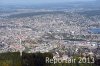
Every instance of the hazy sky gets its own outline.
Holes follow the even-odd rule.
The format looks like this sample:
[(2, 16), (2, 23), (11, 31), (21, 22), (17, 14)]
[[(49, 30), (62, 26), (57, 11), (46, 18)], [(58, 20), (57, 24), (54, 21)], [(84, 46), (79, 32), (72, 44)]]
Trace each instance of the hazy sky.
[(50, 3), (63, 2), (67, 2), (80, 1), (94, 1), (92, 0), (0, 0), (0, 3), (10, 4), (19, 3), (31, 3), (35, 4), (44, 3)]

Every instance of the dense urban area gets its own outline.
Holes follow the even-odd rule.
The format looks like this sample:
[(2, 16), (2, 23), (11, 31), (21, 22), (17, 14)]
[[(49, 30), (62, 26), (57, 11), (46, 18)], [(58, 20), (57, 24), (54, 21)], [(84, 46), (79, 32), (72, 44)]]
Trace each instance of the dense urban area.
[(34, 9), (28, 8), (18, 9), (8, 9), (0, 8), (1, 9), (0, 12), (0, 53), (13, 52), (20, 52), (20, 55), (22, 55), (22, 52), (29, 53), (34, 53), (38, 52), (43, 53), (49, 52), (53, 54), (53, 58), (56, 59), (58, 58), (64, 60), (68, 58), (72, 58), (74, 56), (85, 57), (89, 57), (97, 59), (100, 59), (100, 9), (98, 8), (93, 9), (91, 8), (87, 9), (83, 8), (67, 9), (63, 9), (59, 10), (55, 9)]

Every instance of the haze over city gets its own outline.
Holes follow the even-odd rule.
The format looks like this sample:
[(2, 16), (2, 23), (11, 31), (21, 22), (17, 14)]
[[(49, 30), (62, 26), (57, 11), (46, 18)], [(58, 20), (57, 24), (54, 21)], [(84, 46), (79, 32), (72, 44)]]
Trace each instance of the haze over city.
[(0, 3), (3, 4), (40, 4), (53, 3), (58, 3), (71, 2), (76, 2), (81, 1), (79, 2), (92, 1), (97, 1), (95, 0), (0, 0)]

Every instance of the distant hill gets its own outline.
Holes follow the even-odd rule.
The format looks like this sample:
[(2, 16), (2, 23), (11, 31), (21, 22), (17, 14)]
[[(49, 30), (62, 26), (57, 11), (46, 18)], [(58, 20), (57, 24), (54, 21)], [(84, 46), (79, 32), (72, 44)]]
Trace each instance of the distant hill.
[[(100, 3), (99, 5), (100, 1), (100, 0), (95, 0), (97, 1), (88, 1), (80, 2), (82, 1), (78, 2), (71, 2), (57, 3), (51, 3), (47, 4), (49, 3), (41, 4), (0, 4), (0, 6), (4, 7), (9, 8), (45, 8), (49, 9), (52, 8), (50, 9), (55, 8), (53, 9), (61, 8), (59, 9), (66, 8), (100, 8)], [(1, 8), (2, 7), (0, 7), (0, 8)]]

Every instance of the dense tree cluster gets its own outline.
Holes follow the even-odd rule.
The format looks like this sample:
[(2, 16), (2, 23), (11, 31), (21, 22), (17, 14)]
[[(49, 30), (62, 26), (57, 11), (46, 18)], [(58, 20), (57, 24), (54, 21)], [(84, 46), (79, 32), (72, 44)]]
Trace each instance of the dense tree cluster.
[[(96, 59), (94, 64), (85, 63), (81, 63), (81, 64), (77, 62), (80, 60), (76, 60), (76, 63), (68, 63), (70, 64), (66, 63), (55, 63), (57, 64), (47, 63), (45, 61), (47, 56), (48, 57), (51, 59), (53, 58), (53, 55), (50, 53), (24, 53), (24, 51), (22, 56), (21, 57), (19, 52), (15, 52), (13, 53), (1, 53), (0, 56), (0, 66), (100, 66), (100, 59)], [(75, 58), (77, 59), (77, 55)]]

